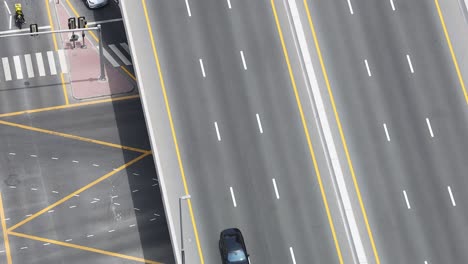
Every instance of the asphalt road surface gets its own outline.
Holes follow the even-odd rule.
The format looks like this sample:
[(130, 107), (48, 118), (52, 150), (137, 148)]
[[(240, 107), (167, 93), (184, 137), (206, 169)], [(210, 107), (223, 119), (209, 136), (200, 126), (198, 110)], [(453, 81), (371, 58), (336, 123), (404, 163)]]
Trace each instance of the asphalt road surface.
[[(462, 263), (468, 261), (468, 254), (466, 250), (468, 229), (467, 182), (466, 178), (468, 149), (466, 138), (468, 131), (468, 119), (467, 104), (454, 65), (434, 1), (350, 1), (353, 11), (352, 15), (347, 1), (320, 1), (308, 0), (327, 70), (355, 170), (380, 258), (380, 263)], [(462, 18), (455, 0), (450, 8), (443, 15), (449, 20), (453, 17)], [(450, 32), (456, 35), (466, 30), (462, 24), (463, 28), (451, 28)], [(467, 71), (462, 71), (465, 81), (468, 76)], [(311, 49), (316, 49), (311, 40)]]
[[(149, 145), (146, 129), (138, 99), (133, 100), (42, 112), (26, 116), (21, 115), (2, 119), (0, 132), (2, 149), (1, 156), (2, 180), (1, 191), (7, 226), (10, 230), (10, 251), (13, 263), (81, 263), (90, 261), (94, 263), (140, 263), (146, 260), (150, 263), (174, 263), (164, 211), (159, 190), (159, 183), (151, 155), (141, 155)], [(102, 143), (67, 137), (71, 134), (84, 138), (91, 138)], [(126, 150), (116, 146), (120, 144), (132, 146)], [(5, 248), (0, 254), (6, 258)], [(41, 132), (30, 127), (40, 127)], [(120, 167), (132, 161), (131, 165)], [(101, 142), (117, 144), (112, 145)]]
[[(34, 38), (28, 37), (18, 37), (0, 38), (0, 112), (2, 113), (64, 104), (65, 102), (61, 84), (61, 79), (58, 73), (60, 69), (58, 53), (54, 51), (54, 47), (51, 35), (45, 35)], [(46, 27), (50, 25), (47, 15), (47, 8), (43, 3), (39, 4), (34, 1), (22, 1), (22, 6), (26, 21), (24, 27), (29, 29), (29, 24), (36, 23), (40, 27)], [(16, 2), (12, 0), (8, 0), (0, 5), (0, 36), (5, 34), (12, 30), (17, 30), (11, 15), (14, 15), (15, 9), (14, 5)], [(29, 74), (27, 67), (31, 67), (33, 74)], [(49, 56), (51, 56), (55, 59), (52, 61)], [(54, 75), (53, 68), (56, 72)]]
[[(323, 157), (320, 146), (316, 152), (324, 179), (325, 191), (332, 217), (328, 219), (304, 129), (285, 60), (270, 1), (246, 1), (240, 2), (192, 0), (187, 4), (183, 1), (148, 1), (122, 2), (127, 31), (133, 50), (146, 117), (153, 140), (153, 148), (157, 153), (158, 171), (166, 183), (166, 198), (169, 221), (173, 222), (173, 234), (179, 238), (178, 198), (186, 193), (182, 187), (185, 180), (191, 197), (190, 203), (183, 201), (183, 217), (185, 250), (190, 263), (219, 263), (218, 238), (221, 230), (235, 226), (243, 230), (252, 263), (340, 263), (330, 225), (330, 221), (339, 234), (337, 240), (342, 258), (347, 261), (351, 258), (349, 249)], [(277, 4), (289, 47), (293, 47), (283, 4)], [(163, 88), (158, 77), (158, 66), (154, 57), (152, 43), (154, 38), (164, 83)], [(315, 147), (320, 145), (315, 126), (307, 125), (312, 134)], [(301, 90), (300, 96), (307, 97), (303, 82), (298, 79), (297, 84)], [(293, 69), (296, 76), (302, 76), (296, 65)], [(309, 119), (312, 115), (309, 105), (305, 113)], [(167, 95), (170, 112), (166, 108), (165, 95)], [(196, 246), (197, 238), (194, 232), (198, 233), (200, 249)], [(172, 121), (177, 141), (173, 141)], [(192, 206), (193, 220), (188, 206)], [(177, 162), (179, 150), (181, 163)]]
[[(0, 190), (2, 234), (0, 250), (0, 262), (5, 263), (175, 263), (159, 187), (159, 181), (151, 155), (146, 127), (138, 95), (118, 98), (103, 98), (99, 101), (88, 100), (79, 106), (69, 93), (70, 104), (66, 105), (60, 76), (64, 68), (60, 59), (60, 46), (56, 52), (50, 35), (33, 38), (0, 38)], [(117, 18), (117, 21), (103, 22), (105, 48), (114, 60), (125, 66), (132, 71), (112, 48), (117, 49), (124, 53), (127, 45), (118, 7), (110, 4), (94, 17), (87, 13), (88, 20)], [(47, 8), (44, 1), (22, 1), (27, 24), (35, 22), (44, 30), (50, 30)], [(10, 30), (8, 7), (14, 13), (14, 1), (6, 1), (0, 4), (0, 35), (16, 32), (13, 24)], [(57, 26), (53, 3), (51, 4), (51, 16)], [(24, 110), (34, 110), (30, 113), (18, 112)], [(81, 8), (68, 8), (82, 12)]]

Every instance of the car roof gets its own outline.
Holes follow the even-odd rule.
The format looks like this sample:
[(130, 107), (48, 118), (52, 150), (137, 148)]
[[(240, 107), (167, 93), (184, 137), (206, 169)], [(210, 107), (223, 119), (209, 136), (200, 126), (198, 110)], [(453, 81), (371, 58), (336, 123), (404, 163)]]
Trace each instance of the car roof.
[(243, 246), (241, 241), (238, 236), (232, 235), (228, 235), (224, 237), (224, 242), (227, 249), (232, 250), (243, 249)]

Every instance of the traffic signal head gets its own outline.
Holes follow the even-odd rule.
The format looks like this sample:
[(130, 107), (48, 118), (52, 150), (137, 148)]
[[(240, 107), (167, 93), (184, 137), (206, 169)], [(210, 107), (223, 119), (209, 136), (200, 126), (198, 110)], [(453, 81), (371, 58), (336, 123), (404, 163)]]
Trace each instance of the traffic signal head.
[(87, 22), (85, 18), (86, 17), (78, 17), (78, 28), (85, 28), (87, 24)]
[(68, 19), (68, 28), (71, 29), (76, 29), (76, 18), (72, 17)]
[(38, 32), (38, 25), (36, 24), (31, 24), (30, 27), (30, 33), (34, 33)]

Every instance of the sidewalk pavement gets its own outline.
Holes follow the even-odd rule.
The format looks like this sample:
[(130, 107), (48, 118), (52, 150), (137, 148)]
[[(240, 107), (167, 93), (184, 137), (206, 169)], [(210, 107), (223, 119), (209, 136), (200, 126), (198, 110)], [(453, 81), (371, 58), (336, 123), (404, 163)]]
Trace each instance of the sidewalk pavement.
[[(79, 35), (79, 39), (75, 42), (76, 48), (73, 48), (73, 44), (69, 41), (71, 37), (71, 33), (62, 33), (58, 41), (61, 41), (67, 57), (67, 61), (69, 68), (70, 84), (73, 98), (79, 100), (130, 93), (136, 88), (136, 83), (128, 76), (117, 68), (112, 67), (103, 56), (105, 68), (106, 81), (99, 81), (100, 71), (100, 63), (98, 47), (93, 44), (88, 38), (92, 36), (87, 32), (85, 38), (86, 48), (81, 48), (82, 44), (82, 40), (81, 31), (77, 31), (75, 34)], [(72, 16), (68, 14), (63, 1), (59, 4), (54, 4), (56, 9), (59, 22), (58, 29), (68, 29), (68, 18)]]

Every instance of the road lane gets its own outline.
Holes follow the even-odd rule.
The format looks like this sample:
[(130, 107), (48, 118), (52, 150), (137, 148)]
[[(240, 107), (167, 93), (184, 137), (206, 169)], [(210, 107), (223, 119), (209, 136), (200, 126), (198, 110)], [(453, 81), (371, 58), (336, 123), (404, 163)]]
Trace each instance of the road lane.
[[(43, 35), (34, 38), (28, 37), (22, 37), (0, 38), (0, 57), (9, 60), (9, 68), (1, 64), (0, 77), (0, 102), (0, 111), (1, 113), (65, 104), (62, 88), (60, 76), (53, 76), (49, 70), (44, 76), (40, 75), (40, 63), (32, 55), (33, 70), (37, 74), (31, 79), (27, 69), (26, 55), (39, 52), (45, 57), (48, 51), (53, 51), (54, 44), (50, 35)], [(47, 8), (42, 1), (35, 1), (22, 4), (25, 15), (27, 24), (36, 23), (40, 26), (49, 26), (49, 21), (47, 15)], [(2, 31), (9, 30), (7, 20), (0, 20), (0, 27)], [(11, 11), (14, 12), (14, 1), (7, 1)], [(45, 59), (45, 65), (49, 62)], [(0, 7), (5, 7), (3, 3)], [(17, 68), (18, 64), (21, 69)], [(17, 29), (13, 26), (13, 30)]]
[[(252, 261), (261, 263), (276, 262), (287, 263), (292, 260), (288, 249), (293, 246), (296, 260), (304, 263), (312, 258), (319, 262), (338, 263), (338, 257), (314, 171), (296, 104), (269, 1), (242, 4), (229, 9), (226, 4), (215, 1), (189, 1), (191, 17), (187, 15), (186, 2), (169, 2), (147, 3), (158, 52), (174, 122), (192, 202), (205, 261), (211, 263), (219, 259), (217, 244), (219, 232), (226, 227), (238, 226), (245, 232), (246, 240), (252, 256)], [(163, 142), (168, 129), (160, 126), (170, 123), (160, 113), (166, 114), (165, 110), (153, 111), (158, 119), (147, 118), (166, 131), (156, 139), (158, 148), (166, 149), (168, 145)], [(186, 250), (191, 260), (196, 260), (194, 236), (189, 229), (187, 233)], [(175, 154), (172, 150), (161, 157), (164, 171), (175, 171), (170, 157)], [(272, 175), (282, 190), (280, 204), (275, 201), (271, 186)], [(257, 121), (255, 115), (262, 112), (262, 128), (265, 132), (259, 138)], [(145, 60), (142, 79), (149, 77), (152, 63)], [(135, 50), (144, 56), (144, 52), (151, 52), (151, 48), (140, 45)], [(161, 96), (149, 91), (154, 98), (148, 95), (144, 97), (152, 101), (161, 101)], [(247, 71), (240, 62), (239, 53), (241, 49), (248, 66)], [(230, 186), (237, 202), (234, 209)], [(217, 140), (217, 132), (214, 122), (216, 122), (221, 141)], [(135, 26), (130, 29), (139, 32)]]
[[(464, 251), (457, 248), (466, 243), (466, 211), (448, 211), (447, 205), (452, 207), (447, 191), (448, 182), (456, 182), (460, 187), (467, 184), (462, 176), (467, 169), (460, 157), (466, 156), (466, 146), (462, 136), (467, 134), (466, 108), (459, 86), (434, 3), (397, 3), (395, 13), (386, 2), (355, 3), (353, 16), (346, 15), (346, 7), (343, 3), (308, 1), (316, 26), (330, 80), (358, 179), (369, 214), (370, 223), (375, 234), (381, 262), (409, 263), (430, 259), (430, 263), (461, 262), (467, 259)], [(433, 141), (425, 119), (428, 115), (435, 116), (447, 133), (443, 136), (436, 130), (437, 140)], [(372, 79), (363, 71), (357, 71), (353, 68), (361, 63), (364, 58), (372, 62)], [(401, 193), (405, 188), (411, 198), (411, 211), (403, 211), (409, 207), (401, 197)], [(432, 131), (436, 124), (431, 116)], [(455, 141), (461, 145), (452, 148)], [(387, 127), (391, 130), (391, 143)], [(380, 129), (383, 122), (385, 133)]]

